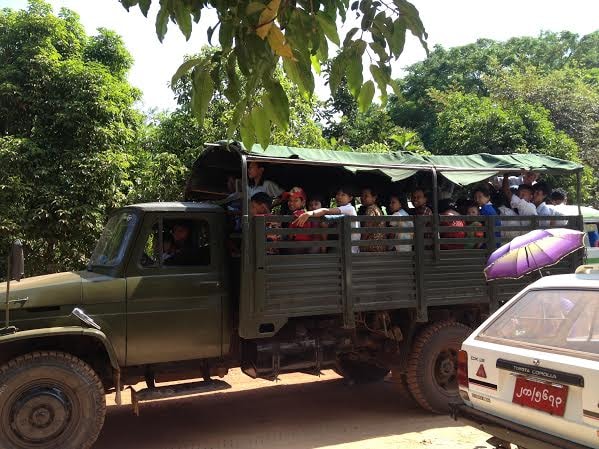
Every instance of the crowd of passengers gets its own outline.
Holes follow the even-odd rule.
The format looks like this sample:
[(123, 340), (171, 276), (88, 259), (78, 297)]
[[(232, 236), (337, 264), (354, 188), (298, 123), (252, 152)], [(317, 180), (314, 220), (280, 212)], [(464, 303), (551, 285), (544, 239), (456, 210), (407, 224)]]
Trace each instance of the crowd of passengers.
[[(537, 221), (539, 227), (564, 226), (568, 221), (558, 218), (561, 214), (555, 206), (567, 204), (567, 195), (563, 189), (551, 190), (547, 182), (539, 179), (538, 173), (526, 172), (519, 176), (496, 177), (472, 189), (468, 197), (457, 198), (454, 202), (450, 197), (439, 200), (437, 207), (440, 216), (456, 216), (456, 220), (442, 219), (439, 225), (453, 227), (450, 231), (439, 233), (442, 239), (456, 238), (480, 240), (469, 243), (442, 243), (440, 249), (485, 248), (484, 233), (475, 229), (484, 225), (473, 217), (482, 216), (497, 216), (495, 224), (501, 226), (500, 216), (520, 217), (533, 216), (543, 216), (548, 218)], [(342, 185), (335, 190), (335, 207), (327, 207), (325, 196), (320, 194), (307, 195), (301, 185), (285, 191), (274, 182), (265, 178), (265, 167), (252, 161), (248, 168), (250, 207), (250, 216), (271, 216), (278, 205), (282, 215), (291, 215), (295, 220), (282, 224), (291, 228), (327, 228), (327, 223), (310, 221), (310, 217), (320, 217), (331, 215), (362, 216), (380, 217), (385, 216), (432, 216), (431, 197), (424, 187), (416, 187), (409, 192), (411, 204), (407, 200), (407, 195), (401, 191), (388, 194), (385, 206), (379, 201), (381, 197), (374, 187), (362, 188), (360, 194), (360, 206), (356, 210), (355, 193), (352, 186)], [(412, 251), (412, 243), (388, 245), (380, 241), (385, 239), (402, 240), (412, 240), (413, 221), (407, 220), (388, 222), (379, 220), (371, 222), (362, 221), (362, 227), (380, 228), (380, 232), (352, 233), (352, 240), (367, 240), (373, 243), (351, 247), (353, 252)], [(496, 232), (498, 244), (530, 230), (531, 220), (519, 219), (509, 219), (504, 224), (512, 229)], [(309, 233), (300, 233), (284, 236), (287, 241), (304, 241), (327, 240), (327, 234)], [(286, 254), (326, 252), (325, 248), (314, 247), (310, 248), (284, 249)], [(281, 240), (281, 235), (267, 233), (267, 241)], [(279, 223), (267, 222), (267, 228), (279, 227)], [(359, 228), (359, 222), (352, 222), (352, 227)], [(526, 227), (526, 231), (518, 231), (518, 226)], [(468, 216), (473, 218), (464, 219), (457, 216)], [(457, 229), (465, 226), (469, 227), (463, 231)], [(274, 248), (269, 253), (278, 253)], [(430, 234), (424, 236), (430, 238)]]

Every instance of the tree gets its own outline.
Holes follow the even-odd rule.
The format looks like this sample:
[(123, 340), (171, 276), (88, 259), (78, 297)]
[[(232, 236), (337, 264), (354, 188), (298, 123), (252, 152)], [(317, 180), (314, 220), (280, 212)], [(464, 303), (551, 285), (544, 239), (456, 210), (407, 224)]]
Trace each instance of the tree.
[(421, 153), (426, 152), (418, 133), (407, 128), (397, 126), (393, 121), (387, 110), (384, 106), (374, 103), (364, 112), (359, 110), (358, 103), (350, 94), (347, 83), (344, 79), (335, 93), (316, 113), (326, 123), (323, 133), (326, 138), (331, 139), (334, 148), (354, 148), (361, 152), (385, 152), (397, 150), (410, 151)]
[(5, 251), (11, 238), (21, 237), (26, 245), (29, 274), (82, 267), (102, 227), (107, 212), (123, 203), (134, 182), (128, 171), (135, 161), (132, 149), (136, 143), (142, 116), (132, 108), (140, 93), (126, 82), (125, 74), (132, 60), (119, 37), (103, 29), (92, 39), (85, 34), (76, 13), (64, 9), (55, 17), (49, 5), (40, 0), (31, 0), (27, 10), (18, 11), (7, 9), (0, 11), (0, 94), (0, 165), (4, 168), (0, 175), (0, 250)]
[(443, 92), (431, 91), (431, 99), (438, 107), (437, 122), (432, 138), (431, 151), (436, 154), (472, 154), (483, 153), (502, 154), (534, 152), (569, 160), (580, 160), (576, 143), (562, 132), (557, 131), (549, 117), (549, 112), (541, 106), (536, 106), (520, 101), (503, 102), (498, 99), (478, 96), (474, 94), (457, 91)]
[(468, 45), (446, 49), (437, 45), (427, 59), (408, 67), (406, 76), (399, 82), (401, 94), (396, 97), (392, 97), (389, 103), (389, 113), (396, 124), (417, 130), (428, 146), (435, 126), (435, 105), (427, 93), (432, 89), (439, 91), (459, 90), (471, 94), (482, 96), (490, 96), (489, 79), (522, 72), (534, 67), (540, 77), (548, 76), (551, 72), (569, 67), (583, 67), (587, 69), (599, 67), (596, 50), (591, 46), (597, 39), (596, 32), (580, 38), (575, 34), (568, 32), (557, 33), (545, 32), (536, 37), (527, 37), (513, 38), (505, 42), (482, 39)]
[[(314, 89), (314, 73), (319, 72), (321, 64), (329, 61), (329, 44), (337, 45), (340, 50), (331, 63), (329, 81), (331, 92), (335, 92), (343, 76), (347, 76), (350, 91), (364, 112), (373, 100), (376, 82), (384, 99), (387, 94), (387, 86), (396, 87), (391, 77), (390, 62), (402, 53), (407, 31), (411, 31), (425, 45), (426, 33), (415, 7), (406, 0), (356, 0), (350, 4), (350, 0), (301, 0), (290, 2), (278, 0), (224, 2), (220, 0), (161, 1), (156, 20), (156, 30), (160, 41), (164, 37), (170, 20), (176, 23), (183, 34), (189, 39), (192, 29), (192, 21), (199, 22), (203, 11), (211, 7), (216, 13), (217, 21), (206, 28), (210, 44), (217, 29), (220, 48), (213, 57), (203, 56), (185, 61), (173, 76), (173, 84), (183, 75), (191, 71), (192, 85), (192, 111), (201, 121), (205, 116), (214, 93), (224, 74), (228, 88), (227, 99), (235, 106), (227, 136), (231, 138), (238, 127), (243, 141), (248, 144), (258, 141), (264, 146), (270, 141), (271, 122), (284, 132), (289, 124), (289, 98), (275, 75), (279, 67), (303, 95), (310, 96)], [(349, 13), (361, 19), (360, 26), (351, 29), (342, 42), (338, 34), (337, 22), (345, 23)], [(126, 9), (138, 4), (143, 14), (147, 15), (152, 0), (119, 0)], [(363, 54), (369, 54), (372, 63), (369, 69), (374, 80), (364, 82), (362, 60)], [(240, 84), (236, 68), (247, 80)]]
[(599, 156), (596, 151), (599, 144), (599, 85), (593, 83), (589, 75), (588, 69), (573, 68), (569, 67), (553, 71), (547, 74), (542, 74), (534, 67), (529, 67), (521, 71), (504, 72), (487, 80), (491, 95), (504, 101), (522, 101), (543, 106), (549, 113), (550, 118), (556, 129), (562, 131), (576, 141), (581, 151), (582, 158), (593, 167), (595, 171), (599, 173)]

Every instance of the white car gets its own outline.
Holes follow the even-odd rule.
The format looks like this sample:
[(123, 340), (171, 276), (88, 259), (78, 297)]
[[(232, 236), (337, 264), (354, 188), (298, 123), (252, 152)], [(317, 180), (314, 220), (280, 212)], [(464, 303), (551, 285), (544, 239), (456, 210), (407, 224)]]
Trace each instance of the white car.
[(458, 383), (463, 404), (451, 404), (453, 416), (495, 436), (488, 441), (495, 446), (509, 448), (511, 443), (526, 449), (542, 448), (569, 449), (599, 448), (599, 265), (583, 265), (576, 270), (576, 274), (560, 275), (542, 278), (526, 288), (497, 311), (466, 339), (458, 356)]

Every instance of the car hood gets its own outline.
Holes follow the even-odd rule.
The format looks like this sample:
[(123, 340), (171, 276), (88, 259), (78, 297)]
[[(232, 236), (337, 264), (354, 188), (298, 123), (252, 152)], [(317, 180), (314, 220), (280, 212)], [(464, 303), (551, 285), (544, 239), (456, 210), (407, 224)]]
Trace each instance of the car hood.
[[(34, 308), (65, 305), (68, 304), (76, 304), (82, 302), (82, 283), (85, 281), (103, 277), (104, 276), (95, 273), (84, 271), (79, 272), (65, 272), (25, 278), (20, 281), (11, 281), (10, 286), (10, 301), (16, 301), (11, 304), (11, 308)], [(6, 299), (6, 283), (0, 283), (0, 303), (3, 304)]]

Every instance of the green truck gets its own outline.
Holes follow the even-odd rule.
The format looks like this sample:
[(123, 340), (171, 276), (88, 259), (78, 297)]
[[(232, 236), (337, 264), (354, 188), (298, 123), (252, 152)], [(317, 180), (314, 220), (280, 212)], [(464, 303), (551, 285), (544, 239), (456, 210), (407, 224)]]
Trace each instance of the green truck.
[[(4, 449), (78, 449), (91, 447), (104, 423), (106, 394), (115, 393), (119, 404), (123, 388), (146, 381), (146, 388), (131, 393), (135, 413), (142, 401), (229, 388), (221, 379), (234, 366), (253, 378), (276, 379), (281, 373), (302, 372), (317, 375), (328, 368), (355, 382), (378, 381), (389, 375), (394, 381), (399, 395), (409, 395), (426, 410), (445, 413), (448, 401), (457, 397), (456, 356), (463, 338), (495, 308), (534, 278), (486, 283), (482, 270), (488, 255), (505, 240), (508, 230), (525, 231), (542, 225), (537, 217), (498, 220), (485, 217), (463, 217), (466, 227), (452, 227), (453, 217), (438, 216), (435, 204), (448, 185), (465, 186), (497, 174), (526, 170), (577, 177), (580, 191), (580, 165), (537, 155), (428, 157), (401, 153), (365, 154), (279, 147), (244, 149), (240, 144), (223, 142), (207, 145), (194, 166), (182, 202), (135, 204), (116, 211), (109, 219), (85, 270), (13, 280), (14, 274), (1, 287), (0, 304), (6, 304), (6, 324), (0, 331), (0, 446)], [(328, 192), (341, 182), (376, 184), (379, 191), (392, 188), (407, 189), (416, 182), (429, 185), (435, 214), (427, 217), (324, 217), (308, 229), (289, 228), (290, 215), (249, 216), (247, 165), (254, 160), (266, 166), (268, 177), (287, 189), (299, 184), (309, 191)], [(404, 251), (359, 252), (353, 248), (368, 246), (368, 241), (352, 238), (357, 233), (379, 232), (385, 227), (385, 246), (403, 245)], [(569, 272), (581, 262), (577, 252), (549, 270), (554, 273)], [(181, 237), (189, 244), (189, 251), (172, 256), (168, 249)], [(563, 226), (582, 228), (581, 215), (559, 217)], [(412, 223), (414, 231), (399, 239), (397, 229), (403, 220)], [(292, 234), (312, 234), (313, 239), (289, 239)], [(446, 237), (450, 231), (466, 231), (462, 238)], [(166, 386), (160, 383), (188, 379), (188, 383)], [(13, 267), (21, 262), (14, 256)]]

